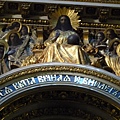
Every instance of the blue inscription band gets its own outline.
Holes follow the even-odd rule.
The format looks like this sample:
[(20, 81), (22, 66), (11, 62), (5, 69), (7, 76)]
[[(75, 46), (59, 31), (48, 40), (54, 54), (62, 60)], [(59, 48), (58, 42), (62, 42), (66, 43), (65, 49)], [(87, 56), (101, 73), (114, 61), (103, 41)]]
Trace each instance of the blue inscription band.
[(6, 97), (12, 93), (14, 93), (23, 88), (27, 88), (28, 86), (30, 87), (32, 85), (44, 84), (51, 83), (71, 83), (71, 84), (73, 83), (77, 85), (82, 85), (90, 87), (93, 89), (97, 89), (101, 90), (107, 94), (111, 95), (119, 100), (120, 100), (120, 91), (119, 91), (116, 89), (108, 85), (96, 80), (85, 77), (70, 75), (63, 75), (55, 74), (53, 75), (46, 75), (33, 77), (26, 79), (21, 80), (13, 83), (5, 87), (0, 90), (0, 101), (1, 99)]

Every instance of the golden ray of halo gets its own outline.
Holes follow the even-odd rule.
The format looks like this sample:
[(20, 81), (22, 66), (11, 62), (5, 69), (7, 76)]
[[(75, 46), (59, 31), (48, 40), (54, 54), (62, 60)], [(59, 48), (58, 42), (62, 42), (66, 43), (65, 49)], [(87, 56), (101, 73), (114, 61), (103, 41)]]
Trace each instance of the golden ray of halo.
[(79, 20), (80, 15), (79, 17), (78, 14), (78, 12), (75, 12), (75, 10), (68, 9), (65, 7), (63, 8), (58, 8), (58, 10), (57, 10), (53, 13), (50, 15), (50, 24), (52, 27), (53, 28), (56, 26), (58, 19), (61, 15), (67, 15), (70, 19), (72, 27), (76, 30), (79, 26), (79, 22), (82, 20)]
[(23, 24), (19, 21), (15, 21), (11, 22), (9, 26), (10, 26), (14, 25), (12, 24), (16, 22), (20, 24), (20, 26), (17, 32), (20, 32), (22, 25)]
[(30, 27), (28, 25), (24, 24), (23, 24), (21, 28), (21, 30), (23, 26), (27, 27), (27, 30), (29, 34), (30, 32)]
[(109, 29), (113, 29), (116, 35), (117, 33), (117, 32), (115, 28), (114, 28), (108, 27), (110, 28), (106, 28), (104, 32), (105, 36), (106, 36), (106, 34)]

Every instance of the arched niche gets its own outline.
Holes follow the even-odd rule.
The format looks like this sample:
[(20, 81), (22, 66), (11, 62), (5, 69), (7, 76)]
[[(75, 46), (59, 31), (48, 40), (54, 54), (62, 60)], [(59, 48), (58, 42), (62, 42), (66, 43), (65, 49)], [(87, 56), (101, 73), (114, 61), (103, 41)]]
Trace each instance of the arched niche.
[(71, 64), (65, 63), (47, 63), (43, 64), (37, 64), (12, 70), (7, 73), (0, 76), (0, 116), (1, 120), (58, 120), (115, 120), (119, 120), (120, 118), (120, 78), (106, 71), (91, 66)]

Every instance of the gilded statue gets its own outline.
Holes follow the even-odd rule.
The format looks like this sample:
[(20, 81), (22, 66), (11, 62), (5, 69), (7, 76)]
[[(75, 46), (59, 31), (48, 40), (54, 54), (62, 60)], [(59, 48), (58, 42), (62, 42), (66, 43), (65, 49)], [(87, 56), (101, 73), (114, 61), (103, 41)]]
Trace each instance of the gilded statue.
[(56, 26), (53, 30), (49, 37), (45, 42), (45, 44), (44, 42), (45, 46), (49, 45), (55, 42), (59, 44), (66, 44), (67, 43), (67, 39), (69, 35), (73, 34), (77, 34), (71, 24), (70, 19), (67, 15), (61, 15), (59, 18)]
[(92, 40), (91, 39), (90, 44), (95, 47), (99, 45), (104, 45), (102, 44), (106, 45), (105, 44), (103, 41), (105, 40), (105, 36), (104, 32), (100, 31), (96, 33), (95, 37), (96, 38)]
[[(20, 34), (19, 33), (14, 31), (13, 33), (13, 31), (11, 32), (7, 35), (6, 40), (9, 46), (9, 48), (8, 55), (9, 53), (8, 59), (11, 67), (12, 65), (14, 66), (15, 61), (16, 63), (15, 55), (16, 57), (16, 52), (17, 52), (19, 48), (22, 43), (22, 41), (20, 39)], [(11, 68), (11, 69), (12, 69), (13, 68)]]
[(109, 45), (110, 49), (109, 47), (109, 54), (105, 56), (105, 60), (107, 64), (114, 72), (117, 76), (120, 76), (120, 39), (116, 38), (112, 40)]
[(93, 65), (91, 66), (102, 68), (102, 66), (100, 62), (101, 61), (101, 57), (99, 57), (98, 50), (98, 49), (99, 48), (95, 47), (89, 43), (90, 44), (83, 45), (82, 48), (87, 54), (89, 57), (90, 61), (90, 65)]
[(105, 42), (108, 46), (112, 40), (116, 38), (119, 38), (115, 30), (116, 29), (111, 28), (107, 28), (109, 29), (106, 29), (104, 33), (105, 33), (105, 39), (102, 41)]
[(52, 27), (52, 32), (49, 37), (45, 42), (44, 45), (45, 43), (45, 47), (46, 46), (52, 43), (56, 42), (60, 44), (65, 44), (67, 43), (67, 39), (69, 35), (73, 34), (77, 34), (75, 30), (76, 30), (79, 25), (79, 16), (75, 12), (74, 10), (66, 9), (65, 7), (61, 9), (60, 7), (57, 12), (56, 10), (55, 13), (54, 13), (50, 16), (51, 20), (50, 18), (50, 23)]
[(20, 32), (22, 25), (22, 23), (18, 21), (15, 21), (13, 22), (9, 25), (8, 25), (2, 29), (2, 31), (0, 33), (0, 39), (2, 39), (6, 40), (6, 38), (8, 35), (9, 34), (11, 33), (9, 32)]
[[(62, 12), (60, 16), (59, 16), (55, 27), (54, 27), (52, 32), (48, 38), (44, 43), (45, 48), (39, 56), (39, 58), (37, 58), (38, 63), (55, 62), (64, 62), (68, 63), (83, 64), (88, 64), (89, 62), (88, 58), (86, 54), (82, 49), (80, 45), (81, 42), (79, 36), (76, 32), (74, 28), (71, 23), (71, 18), (68, 16), (69, 10), (66, 16), (66, 13), (64, 16)], [(72, 35), (73, 42), (75, 38), (76, 39), (79, 41), (77, 45), (73, 44), (69, 44), (68, 41), (68, 37), (70, 36)], [(69, 15), (73, 15), (71, 17), (73, 16), (75, 21), (75, 18), (78, 19), (78, 18), (75, 13), (75, 17), (74, 18), (74, 14), (72, 14), (73, 12)], [(25, 62), (25, 65), (28, 60), (29, 59), (27, 59), (27, 61), (24, 61), (23, 65), (22, 63), (23, 67)], [(76, 20), (76, 22), (80, 22), (78, 21), (80, 20)]]
[(16, 59), (21, 59), (21, 60), (28, 56), (32, 54), (32, 49), (34, 45), (35, 42), (32, 38), (30, 34), (30, 30), (29, 26), (25, 25), (22, 25), (22, 27), (20, 33), (20, 41), (22, 41), (22, 43), (17, 51), (16, 55)]
[(2, 74), (9, 71), (10, 70), (9, 67), (6, 62), (6, 58), (5, 57), (9, 49), (9, 46), (7, 42), (3, 40), (0, 40), (0, 74)]

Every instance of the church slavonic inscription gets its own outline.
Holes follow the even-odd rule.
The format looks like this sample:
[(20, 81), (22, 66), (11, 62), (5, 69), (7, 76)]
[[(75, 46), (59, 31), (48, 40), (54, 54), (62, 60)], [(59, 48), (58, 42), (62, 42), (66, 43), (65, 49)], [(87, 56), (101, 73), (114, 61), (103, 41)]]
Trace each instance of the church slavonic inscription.
[(16, 92), (19, 90), (25, 89), (31, 86), (41, 84), (41, 85), (45, 84), (49, 84), (56, 83), (56, 85), (59, 84), (66, 84), (66, 83), (71, 85), (72, 84), (80, 85), (81, 86), (85, 86), (89, 88), (92, 87), (93, 90), (97, 90), (96, 89), (103, 91), (106, 94), (111, 95), (119, 100), (120, 100), (120, 91), (115, 88), (111, 86), (94, 79), (89, 78), (81, 76), (67, 75), (58, 74), (55, 74), (51, 75), (45, 75), (32, 77), (21, 80), (18, 81), (11, 84), (7, 86), (6, 86), (0, 90), (0, 98), (2, 101), (2, 98), (6, 97), (6, 96)]

